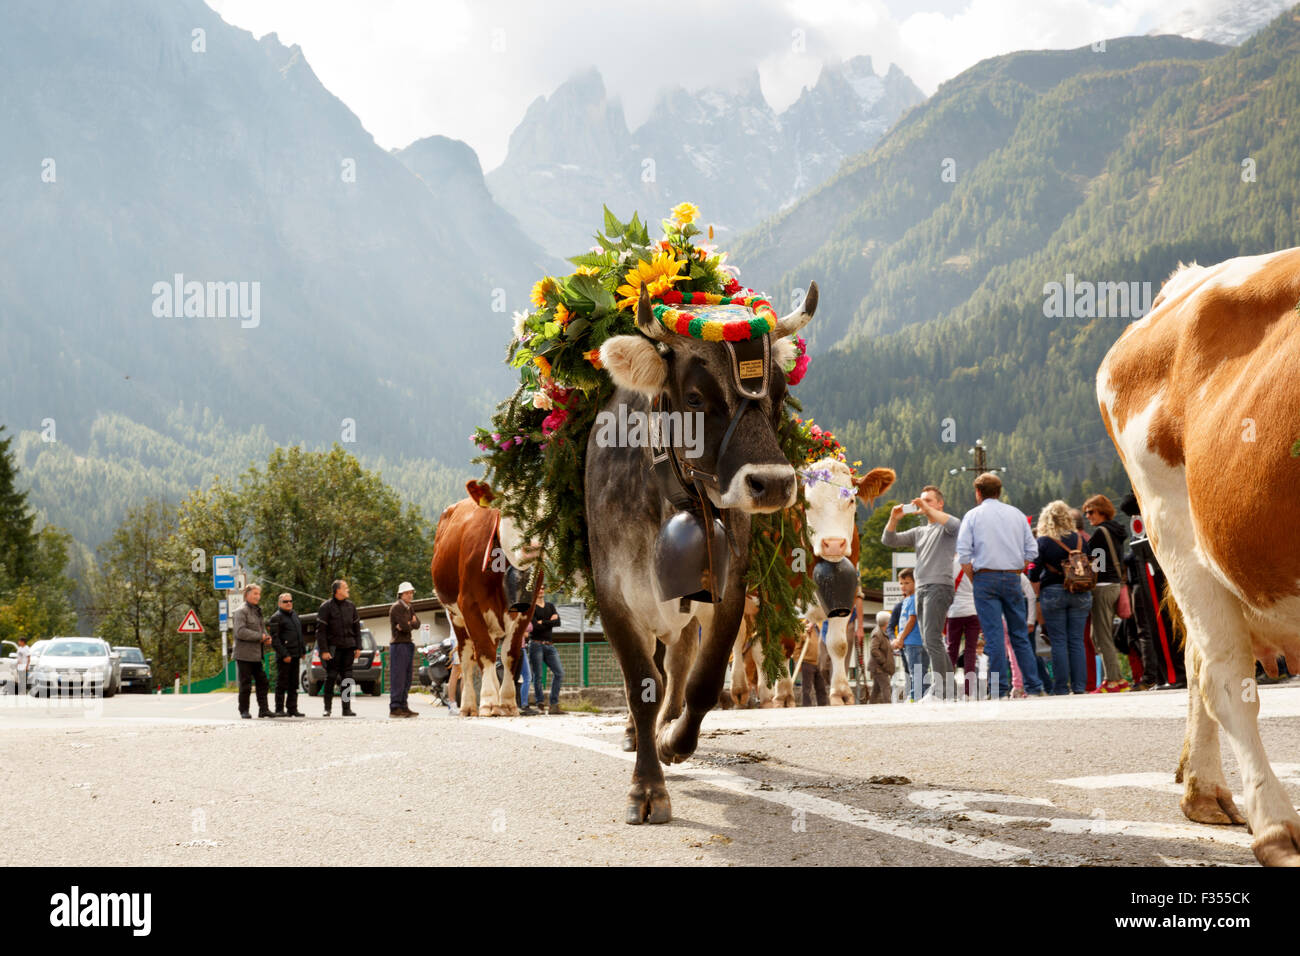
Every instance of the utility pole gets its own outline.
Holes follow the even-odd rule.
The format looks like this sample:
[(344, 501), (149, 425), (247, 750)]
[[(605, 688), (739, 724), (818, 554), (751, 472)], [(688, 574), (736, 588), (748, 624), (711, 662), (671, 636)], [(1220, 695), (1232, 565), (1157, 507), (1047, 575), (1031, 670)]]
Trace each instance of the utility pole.
[(950, 469), (949, 474), (954, 476), (964, 472), (973, 472), (977, 474), (988, 472), (996, 472), (1005, 473), (1008, 469), (1004, 466), (991, 466), (987, 464), (986, 454), (987, 450), (982, 438), (976, 440), (969, 452), (974, 458), (974, 466), (965, 466)]

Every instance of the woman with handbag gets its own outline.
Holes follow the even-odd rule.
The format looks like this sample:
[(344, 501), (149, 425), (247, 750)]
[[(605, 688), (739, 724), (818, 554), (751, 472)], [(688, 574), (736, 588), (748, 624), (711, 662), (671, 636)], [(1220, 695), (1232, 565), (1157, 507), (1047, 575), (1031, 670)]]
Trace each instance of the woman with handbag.
[(1085, 693), (1087, 676), (1084, 631), (1092, 603), (1091, 571), (1081, 550), (1085, 543), (1082, 533), (1077, 532), (1068, 506), (1060, 500), (1048, 503), (1042, 510), (1036, 527), (1039, 556), (1028, 573), (1037, 590), (1042, 621), (1051, 647), (1053, 694)]
[(1093, 528), (1089, 541), (1089, 557), (1097, 571), (1097, 582), (1093, 590), (1091, 625), (1093, 641), (1103, 657), (1104, 680), (1094, 692), (1103, 694), (1131, 690), (1130, 684), (1122, 677), (1114, 637), (1114, 620), (1117, 614), (1122, 620), (1131, 617), (1131, 611), (1125, 566), (1121, 559), (1127, 532), (1115, 519), (1116, 510), (1110, 500), (1102, 495), (1093, 495), (1084, 503), (1083, 514)]

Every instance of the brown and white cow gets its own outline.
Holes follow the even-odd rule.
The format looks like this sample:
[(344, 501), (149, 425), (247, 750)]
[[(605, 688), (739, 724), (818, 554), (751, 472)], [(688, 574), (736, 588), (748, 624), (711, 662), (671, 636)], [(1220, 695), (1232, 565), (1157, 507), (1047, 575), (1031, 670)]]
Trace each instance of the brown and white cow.
[[(447, 508), (439, 518), (431, 567), (435, 594), (446, 609), (458, 643), (462, 669), (461, 715), (468, 716), (517, 716), (519, 711), (512, 674), (521, 654), (528, 616), (508, 609), (505, 585), (506, 562), (521, 568), (531, 564), (537, 553), (524, 545), (513, 521), (491, 506), (494, 496), (487, 484), (470, 480), (466, 486), (469, 496)], [(507, 680), (498, 681), (495, 665), (499, 651)], [(476, 672), (481, 673), (481, 702), (473, 684)]]
[[(1296, 454), (1300, 423), (1300, 248), (1271, 254), (1230, 260), (1211, 267), (1181, 266), (1165, 284), (1147, 316), (1128, 327), (1103, 360), (1096, 379), (1101, 414), (1130, 477), (1152, 543), (1185, 623), (1189, 716), (1177, 778), (1186, 785), (1181, 808), (1190, 819), (1208, 823), (1249, 823), (1256, 857), (1265, 865), (1300, 865), (1300, 818), (1269, 764), (1258, 730), (1259, 701), (1254, 679), (1256, 658), (1273, 674), (1282, 655), (1292, 673), (1300, 672), (1300, 458)], [(1218, 734), (1221, 727), (1233, 746), (1244, 782), (1245, 820), (1236, 808), (1222, 769)]]
[[(894, 483), (896, 475), (891, 468), (874, 468), (854, 480), (849, 465), (828, 456), (804, 468), (805, 515), (813, 548), (812, 561), (795, 562), (793, 553), (787, 555), (787, 564), (798, 572), (811, 575), (819, 562), (836, 561), (846, 557), (855, 570), (859, 561), (860, 539), (855, 520), (857, 500), (861, 500), (869, 506)], [(830, 705), (844, 705), (855, 701), (846, 675), (853, 645), (848, 636), (848, 616), (830, 617), (825, 641), (831, 657)], [(777, 682), (774, 692), (770, 692), (771, 706), (783, 707), (794, 706), (793, 676), (782, 676)], [(806, 619), (819, 630), (829, 615), (818, 601), (807, 610)], [(797, 638), (792, 634), (788, 642), (783, 640), (787, 669)], [(760, 684), (760, 701), (763, 697), (764, 684)]]

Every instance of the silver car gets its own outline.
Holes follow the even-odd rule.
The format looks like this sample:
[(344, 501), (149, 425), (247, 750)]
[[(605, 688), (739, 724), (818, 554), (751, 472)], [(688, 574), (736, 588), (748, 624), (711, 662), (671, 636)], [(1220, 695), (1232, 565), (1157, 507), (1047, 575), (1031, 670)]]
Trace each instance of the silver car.
[(17, 687), (17, 644), (11, 641), (0, 641), (0, 693), (13, 693)]
[(57, 637), (41, 643), (39, 658), (34, 656), (29, 665), (28, 692), (35, 696), (45, 696), (63, 691), (101, 694), (105, 698), (114, 696), (120, 687), (120, 657), (104, 640), (93, 637)]
[(118, 653), (120, 660), (120, 687), (124, 693), (135, 688), (148, 694), (153, 679), (151, 658), (146, 658), (141, 648), (128, 646), (114, 646), (113, 650)]

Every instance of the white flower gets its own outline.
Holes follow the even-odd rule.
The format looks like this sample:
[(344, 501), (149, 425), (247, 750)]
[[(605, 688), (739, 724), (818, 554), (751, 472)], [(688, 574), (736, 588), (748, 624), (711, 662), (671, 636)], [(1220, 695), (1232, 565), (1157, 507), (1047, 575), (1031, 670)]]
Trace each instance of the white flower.
[(547, 410), (552, 410), (553, 406), (552, 400), (549, 395), (542, 391), (534, 392), (533, 403), (533, 407), (538, 409)]
[(515, 339), (522, 340), (524, 331), (524, 324), (531, 314), (524, 311), (515, 311), (513, 314), (513, 330)]

